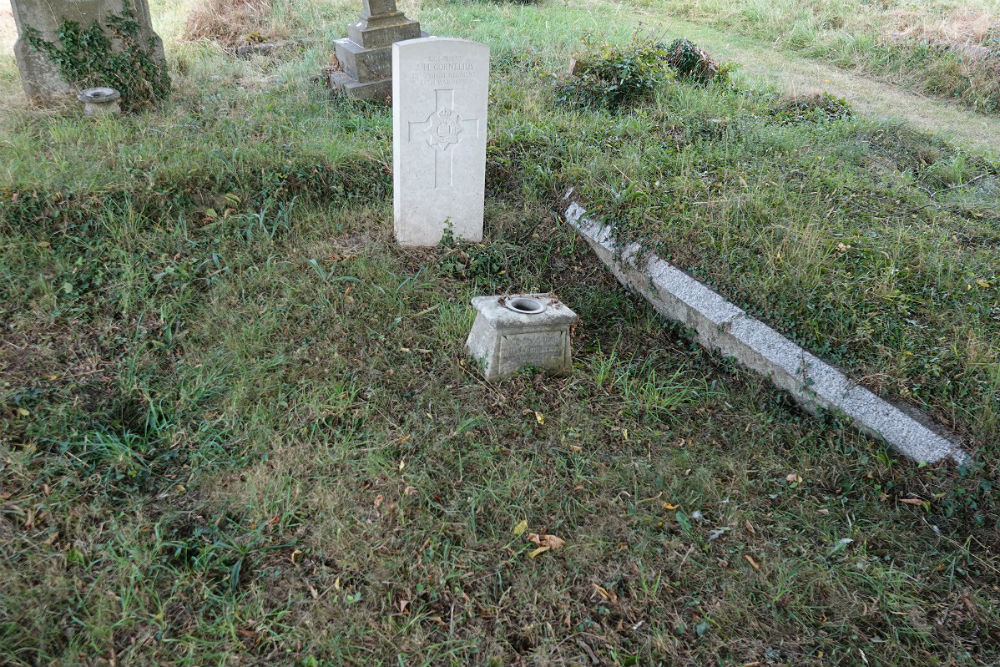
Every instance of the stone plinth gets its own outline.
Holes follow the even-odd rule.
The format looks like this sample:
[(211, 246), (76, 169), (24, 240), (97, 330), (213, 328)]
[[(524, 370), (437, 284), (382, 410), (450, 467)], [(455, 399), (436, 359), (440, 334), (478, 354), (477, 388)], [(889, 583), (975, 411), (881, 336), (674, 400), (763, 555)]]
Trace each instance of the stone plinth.
[(570, 334), (571, 328), (578, 320), (577, 315), (552, 295), (530, 294), (531, 295), (476, 297), (471, 301), (478, 313), (466, 343), (466, 349), (469, 355), (482, 363), (484, 376), (492, 382), (508, 378), (520, 370), (529, 367), (540, 369), (556, 375), (568, 375), (572, 370)]
[(121, 113), (119, 101), (121, 97), (120, 92), (112, 88), (104, 87), (97, 87), (84, 90), (78, 96), (78, 100), (84, 104), (84, 114), (87, 116), (96, 116), (117, 115)]
[(393, 131), (394, 227), (397, 241), (404, 246), (433, 246), (440, 242), (445, 229), (451, 229), (456, 239), (477, 242), (483, 238), (489, 63), (489, 48), (485, 45), (460, 39), (440, 39), (431, 37), (394, 43), (393, 48)]
[(59, 46), (58, 32), (65, 21), (76, 23), (83, 29), (89, 28), (96, 22), (111, 41), (114, 51), (123, 51), (126, 47), (108, 25), (108, 18), (130, 14), (129, 20), (138, 24), (137, 43), (165, 72), (166, 66), (161, 39), (153, 32), (147, 0), (12, 0), (12, 8), (19, 37), (14, 49), (23, 87), (29, 97), (49, 102), (70, 99), (78, 93), (78, 82), (66, 81), (59, 67), (47, 54), (31, 46), (28, 36), (32, 30), (45, 42)]
[(348, 25), (348, 37), (335, 41), (335, 53), (342, 70), (330, 73), (330, 83), (333, 88), (351, 97), (390, 99), (392, 92), (392, 44), (398, 41), (413, 39), (428, 36), (420, 30), (419, 22), (410, 19), (397, 9), (395, 0), (363, 0), (363, 11), (358, 21)]

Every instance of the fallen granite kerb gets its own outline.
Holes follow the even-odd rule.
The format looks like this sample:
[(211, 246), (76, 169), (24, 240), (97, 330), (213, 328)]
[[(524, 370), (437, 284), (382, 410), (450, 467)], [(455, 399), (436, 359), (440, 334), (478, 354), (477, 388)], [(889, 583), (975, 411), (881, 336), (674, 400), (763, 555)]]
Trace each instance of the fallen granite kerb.
[(701, 346), (737, 360), (741, 364), (769, 378), (774, 385), (786, 391), (804, 408), (814, 413), (821, 409), (843, 414), (862, 432), (881, 439), (901, 453), (919, 462), (933, 463), (948, 458), (960, 464), (969, 460), (958, 441), (939, 428), (882, 399), (849, 378), (839, 370), (810, 353), (682, 271), (651, 253), (645, 253), (638, 243), (617, 246), (610, 227), (586, 217), (586, 211), (573, 197), (574, 189), (569, 189), (564, 198), (563, 215), (622, 284), (641, 294), (660, 314), (693, 330)]

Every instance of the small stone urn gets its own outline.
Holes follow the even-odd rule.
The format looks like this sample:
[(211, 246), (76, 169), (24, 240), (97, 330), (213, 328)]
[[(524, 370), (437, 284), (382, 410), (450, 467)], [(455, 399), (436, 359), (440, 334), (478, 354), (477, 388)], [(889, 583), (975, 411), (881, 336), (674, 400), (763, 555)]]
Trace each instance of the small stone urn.
[(115, 89), (108, 87), (97, 87), (86, 89), (79, 93), (78, 98), (84, 105), (84, 114), (87, 116), (93, 116), (116, 115), (121, 113), (119, 101), (121, 97), (120, 92)]
[(529, 294), (525, 295), (476, 297), (471, 301), (478, 313), (466, 343), (466, 349), (470, 356), (481, 362), (486, 379), (492, 382), (508, 378), (523, 368), (534, 367), (556, 375), (570, 374), (572, 367), (571, 358), (570, 329), (578, 320), (578, 316), (551, 294)]

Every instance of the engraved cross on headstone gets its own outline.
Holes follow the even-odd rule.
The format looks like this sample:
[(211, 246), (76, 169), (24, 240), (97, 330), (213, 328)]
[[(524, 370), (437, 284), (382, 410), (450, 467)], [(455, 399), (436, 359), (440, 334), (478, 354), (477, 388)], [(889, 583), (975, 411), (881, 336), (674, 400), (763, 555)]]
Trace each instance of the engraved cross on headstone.
[(463, 140), (462, 134), (466, 132), (474, 132), (474, 137), (478, 138), (480, 129), (480, 119), (464, 119), (454, 110), (455, 89), (435, 89), (436, 107), (428, 116), (426, 120), (421, 122), (409, 121), (408, 141), (412, 142), (415, 138), (424, 140), (435, 152), (434, 188), (451, 187), (454, 181), (453, 164), (454, 150), (449, 150)]

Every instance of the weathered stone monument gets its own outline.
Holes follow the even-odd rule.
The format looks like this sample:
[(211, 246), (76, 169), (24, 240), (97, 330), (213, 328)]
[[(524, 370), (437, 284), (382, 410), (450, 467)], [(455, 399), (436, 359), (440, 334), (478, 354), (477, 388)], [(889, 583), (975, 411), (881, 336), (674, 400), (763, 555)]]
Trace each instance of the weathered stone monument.
[(534, 367), (556, 375), (568, 374), (572, 371), (570, 334), (572, 326), (578, 321), (578, 315), (552, 295), (531, 294), (527, 295), (476, 297), (471, 301), (478, 314), (466, 343), (466, 352), (481, 363), (484, 376), (491, 382), (507, 378), (523, 368)]
[(395, 235), (398, 242), (406, 246), (430, 246), (438, 244), (446, 228), (450, 228), (457, 239), (479, 243), (483, 237), (489, 62), (489, 46), (465, 40), (430, 37), (395, 43), (392, 48), (393, 76), (394, 202)]
[(144, 78), (144, 88), (169, 88), (162, 42), (153, 30), (147, 0), (12, 0), (12, 7), (19, 38), (14, 49), (24, 90), (29, 97), (45, 101), (72, 99), (81, 89), (93, 86), (115, 86), (127, 94), (129, 70)]
[(427, 36), (421, 32), (419, 22), (410, 19), (397, 9), (396, 0), (363, 0), (363, 11), (358, 21), (348, 25), (348, 37), (335, 41), (335, 54), (342, 70), (330, 71), (330, 83), (333, 89), (355, 98), (377, 98), (388, 99), (392, 92), (392, 43)]

